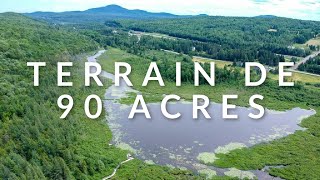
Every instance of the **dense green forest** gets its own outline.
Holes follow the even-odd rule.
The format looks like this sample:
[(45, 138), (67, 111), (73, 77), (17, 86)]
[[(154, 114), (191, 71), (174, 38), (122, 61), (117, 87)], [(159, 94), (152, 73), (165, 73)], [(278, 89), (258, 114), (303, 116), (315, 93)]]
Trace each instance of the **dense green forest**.
[[(319, 46), (309, 45), (302, 48), (293, 46), (296, 44), (303, 44), (320, 33), (320, 23), (316, 21), (306, 21), (272, 16), (267, 18), (263, 16), (257, 17), (232, 17), (210, 16), (170, 16), (159, 18), (153, 18), (148, 14), (144, 18), (140, 18), (139, 13), (117, 7), (110, 6), (81, 12), (74, 12), (81, 14), (83, 18), (76, 18), (73, 12), (57, 13), (35, 13), (27, 15), (39, 19), (66, 25), (78, 29), (95, 30), (88, 34), (105, 45), (127, 46), (133, 50), (138, 51), (134, 41), (125, 41), (128, 31), (133, 30), (144, 32), (154, 32), (172, 36), (174, 38), (152, 38), (143, 36), (138, 45), (156, 49), (164, 49), (191, 55), (196, 55), (210, 58), (230, 61), (239, 64), (250, 61), (258, 61), (266, 65), (277, 66), (279, 62), (283, 62), (286, 59), (282, 55), (288, 55), (302, 57), (309, 55), (313, 51), (318, 50)], [(116, 14), (124, 16), (117, 18)], [(120, 38), (121, 31), (124, 35)], [(110, 12), (106, 10), (111, 8)], [(153, 14), (154, 17), (159, 14)], [(102, 40), (100, 35), (103, 35)]]
[[(302, 44), (319, 34), (320, 30), (320, 23), (313, 21), (306, 21), (284, 18), (275, 17), (271, 18), (253, 17), (249, 18), (243, 17), (191, 17), (193, 18), (154, 20), (119, 20), (117, 25), (122, 28), (145, 32), (154, 32), (166, 34), (178, 38), (174, 45), (167, 45), (165, 49), (191, 54), (202, 55), (217, 59), (232, 61), (241, 61), (241, 62), (258, 60), (264, 64), (275, 65), (280, 61), (284, 59), (276, 54), (299, 56), (303, 57), (311, 53), (310, 48), (306, 49), (295, 48), (291, 46), (295, 43)], [(109, 20), (104, 24), (109, 25)], [(311, 47), (313, 50), (317, 47)]]
[[(76, 26), (80, 32), (90, 37), (103, 46), (107, 46), (118, 47), (134, 54), (138, 55), (142, 53), (147, 49), (159, 50), (163, 50), (163, 49), (185, 54), (192, 56), (196, 55), (210, 58), (230, 61), (240, 65), (244, 65), (243, 62), (250, 62), (258, 60), (262, 63), (273, 66), (277, 66), (279, 62), (284, 62), (285, 60), (283, 55), (276, 54), (266, 50), (262, 50), (254, 52), (250, 50), (250, 55), (245, 53), (242, 49), (235, 49), (233, 54), (233, 50), (227, 49), (219, 51), (219, 52), (212, 48), (212, 44), (207, 42), (206, 43), (187, 39), (176, 39), (160, 38), (149, 36), (141, 36), (138, 40), (138, 37), (134, 35), (128, 35), (128, 30), (118, 29), (118, 27), (113, 27), (117, 23), (115, 22), (109, 23), (108, 21), (108, 25), (112, 27), (108, 27), (97, 24), (93, 24), (85, 26), (81, 25)], [(204, 52), (204, 49), (206, 49), (211, 52)], [(192, 50), (194, 48), (197, 50)], [(251, 57), (252, 59), (248, 58)]]
[[(0, 42), (1, 76), (0, 131), (1, 137), (0, 176), (4, 179), (44, 179), (45, 177), (53, 179), (62, 179), (69, 178), (73, 176), (71, 172), (80, 174), (85, 173), (77, 164), (81, 162), (84, 165), (86, 158), (75, 152), (74, 145), (78, 143), (77, 136), (78, 132), (71, 129), (80, 127), (78, 122), (74, 119), (77, 115), (66, 122), (59, 120), (59, 112), (56, 106), (56, 99), (62, 91), (55, 87), (56, 81), (54, 77), (56, 77), (54, 65), (58, 61), (68, 61), (71, 55), (93, 50), (97, 48), (97, 44), (82, 36), (61, 31), (17, 14), (9, 13), (0, 15)], [(38, 88), (33, 86), (33, 69), (25, 67), (27, 61), (44, 61), (48, 62), (48, 66), (45, 71), (41, 72), (41, 81), (42, 85)], [(87, 168), (85, 164), (82, 168)]]
[(271, 18), (253, 17), (228, 17), (212, 16), (210, 17), (198, 17), (178, 19), (173, 19), (142, 21), (125, 20), (121, 21), (121, 25), (138, 30), (164, 33), (177, 37), (190, 39), (207, 42), (207, 41), (219, 44), (226, 44), (231, 46), (244, 45), (256, 45), (260, 42), (267, 44), (275, 43), (280, 44), (288, 44), (293, 42), (302, 44), (320, 32), (319, 22), (313, 21), (307, 21), (276, 17)]
[[(194, 84), (194, 62), (189, 58), (182, 55), (179, 56), (175, 55), (171, 55), (168, 53), (161, 54), (156, 52), (152, 56), (147, 49), (144, 53), (144, 57), (148, 58), (157, 63), (157, 64), (162, 76), (165, 80), (175, 82), (176, 80), (176, 62), (181, 62), (181, 82), (186, 83)], [(228, 82), (230, 83), (238, 81), (244, 79), (244, 75), (239, 72), (241, 71), (237, 68), (229, 68), (228, 69), (226, 65), (224, 68), (215, 68), (215, 78), (216, 76), (215, 82), (218, 83)], [(205, 71), (210, 75), (210, 64), (208, 63), (201, 64)], [(199, 84), (201, 85), (208, 84), (204, 77), (200, 75)]]
[(308, 72), (316, 74), (319, 74), (320, 76), (320, 56), (318, 56), (309, 60), (305, 63), (301, 64), (298, 68), (299, 70)]
[[(194, 55), (234, 62), (239, 65), (243, 65), (243, 62), (254, 61), (258, 61), (264, 64), (272, 66), (277, 66), (279, 62), (285, 61), (284, 55), (305, 57), (314, 51), (319, 50), (319, 46), (305, 44), (308, 40), (317, 36), (320, 32), (320, 23), (316, 21), (309, 21), (278, 17), (274, 16), (240, 17), (206, 16), (180, 16), (164, 13), (154, 13), (138, 10), (130, 10), (114, 5), (104, 7), (91, 9), (83, 11), (56, 13), (46, 12), (38, 12), (27, 14), (28, 16), (60, 25), (69, 26), (73, 29), (82, 30), (93, 30), (86, 34), (92, 37), (103, 45), (120, 46), (125, 46), (135, 52), (139, 51), (140, 46), (159, 50), (164, 49), (186, 54), (190, 55)], [(143, 32), (160, 33), (174, 37), (172, 38), (154, 38), (142, 36), (141, 41), (136, 45), (137, 40), (129, 39), (125, 37), (130, 30), (134, 30)]]
[[(45, 24), (14, 13), (0, 14), (0, 70), (1, 74), (0, 81), (0, 139), (0, 179), (99, 179), (111, 174), (118, 163), (126, 159), (127, 152), (108, 145), (112, 137), (111, 133), (106, 125), (104, 116), (97, 120), (91, 120), (86, 117), (83, 111), (84, 99), (91, 94), (96, 94), (103, 96), (105, 89), (97, 86), (85, 87), (83, 81), (85, 56), (77, 55), (98, 49), (98, 45), (88, 37), (62, 29), (62, 28)], [(153, 165), (147, 165), (138, 160), (132, 160), (129, 165), (122, 167), (116, 178), (122, 179), (137, 178), (141, 177), (149, 179), (159, 178), (174, 179), (194, 179), (202, 177), (195, 177), (191, 172)], [(74, 87), (68, 88), (56, 87), (56, 65), (57, 61), (74, 61), (74, 67), (70, 69), (72, 76), (67, 80), (74, 81)], [(56, 105), (57, 98), (63, 94), (71, 94), (76, 104), (66, 120), (58, 119), (62, 112)], [(40, 87), (33, 87), (33, 69), (28, 67), (25, 63), (32, 61), (47, 61), (47, 66), (40, 70)], [(105, 83), (111, 85), (109, 81)]]

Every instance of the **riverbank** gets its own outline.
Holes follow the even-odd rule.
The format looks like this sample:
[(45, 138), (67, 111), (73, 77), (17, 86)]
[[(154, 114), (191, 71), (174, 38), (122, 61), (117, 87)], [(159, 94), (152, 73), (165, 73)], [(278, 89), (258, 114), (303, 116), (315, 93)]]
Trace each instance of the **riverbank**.
[[(112, 144), (112, 140), (110, 128), (113, 128), (110, 123), (111, 119), (111, 115), (114, 115), (109, 106), (114, 103), (113, 99), (111, 97), (117, 98), (127, 94), (119, 94), (116, 87), (111, 83), (113, 79), (113, 75), (103, 71), (101, 76), (108, 80), (109, 84), (106, 91), (100, 87), (98, 92), (100, 97), (107, 97), (105, 101), (105, 111), (107, 116), (108, 128), (106, 121), (104, 120), (101, 121), (101, 128), (106, 130), (108, 134), (108, 139), (104, 138), (105, 133), (102, 133), (96, 137), (99, 137), (99, 141), (104, 141), (104, 146), (105, 150), (100, 151), (106, 153), (105, 157), (115, 156), (117, 157), (113, 157), (118, 160), (116, 164), (112, 164), (115, 166), (108, 167), (108, 171), (95, 176), (100, 178), (99, 179), (117, 178), (122, 179), (128, 179), (129, 177), (142, 178), (153, 178), (157, 176), (164, 178), (171, 179), (204, 179), (205, 175), (199, 175), (195, 174), (190, 171), (186, 170), (182, 170), (175, 168), (173, 169), (168, 167), (149, 164), (143, 162), (128, 155), (130, 153), (130, 149), (126, 148), (122, 149), (116, 144)], [(96, 54), (87, 58), (87, 60), (91, 62), (95, 62), (100, 55), (105, 52), (102, 50)], [(121, 87), (119, 88), (125, 88), (121, 91), (128, 91), (127, 87)], [(228, 179), (228, 177), (221, 177), (221, 179)], [(94, 133), (94, 130), (90, 130), (90, 132)], [(100, 94), (103, 90), (104, 95)], [(120, 111), (115, 113), (121, 113)], [(109, 173), (110, 175), (106, 177)]]

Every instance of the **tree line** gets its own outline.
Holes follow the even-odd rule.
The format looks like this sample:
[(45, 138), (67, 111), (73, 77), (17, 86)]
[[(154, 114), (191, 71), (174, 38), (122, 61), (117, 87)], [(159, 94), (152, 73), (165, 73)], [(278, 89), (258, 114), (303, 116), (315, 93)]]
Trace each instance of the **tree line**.
[(317, 57), (309, 59), (308, 61), (302, 64), (298, 67), (298, 70), (302, 71), (311, 72), (309, 73), (319, 74), (320, 76), (320, 56), (317, 56)]
[[(276, 54), (304, 57), (311, 53), (310, 48), (300, 49), (302, 48), (292, 48), (293, 43), (298, 43), (302, 44), (319, 34), (320, 30), (319, 22), (298, 20), (278, 17), (269, 18), (255, 17), (251, 18), (239, 17), (194, 17), (192, 18), (169, 19), (151, 20), (121, 20), (117, 21), (118, 28), (129, 30), (134, 30), (144, 32), (154, 32), (166, 34), (180, 39), (170, 43), (171, 40), (160, 39), (166, 41), (161, 44), (170, 50), (191, 54), (203, 55), (211, 58), (232, 61), (239, 61), (244, 62), (258, 60), (265, 57), (266, 53), (257, 53), (261, 51), (269, 51), (268, 58), (271, 58), (269, 66), (279, 62)], [(106, 25), (111, 24), (107, 20)], [(274, 56), (270, 56), (272, 52)]]

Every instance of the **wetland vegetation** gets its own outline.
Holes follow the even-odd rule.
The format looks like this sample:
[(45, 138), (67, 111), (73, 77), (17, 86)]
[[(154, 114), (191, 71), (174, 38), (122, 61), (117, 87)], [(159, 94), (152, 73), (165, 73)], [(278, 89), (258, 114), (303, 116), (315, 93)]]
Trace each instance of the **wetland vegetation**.
[[(304, 131), (299, 131), (292, 135), (267, 143), (256, 145), (251, 148), (244, 148), (232, 151), (226, 154), (216, 153), (214, 157), (215, 161), (206, 162), (209, 158), (203, 158), (199, 157), (203, 162), (207, 164), (225, 168), (230, 167), (235, 167), (239, 169), (249, 170), (256, 169), (262, 169), (266, 166), (271, 166), (286, 165), (282, 168), (270, 168), (270, 174), (272, 175), (290, 179), (294, 177), (306, 178), (311, 171), (317, 173), (315, 164), (317, 164), (318, 158), (308, 158), (310, 156), (316, 157), (318, 153), (317, 149), (319, 137), (317, 132), (319, 131), (317, 123), (319, 119), (319, 99), (314, 97), (320, 97), (320, 90), (317, 88), (309, 88), (298, 81), (296, 87), (292, 88), (278, 87), (277, 82), (268, 77), (266, 84), (260, 87), (251, 88), (242, 86), (240, 81), (229, 81), (213, 87), (206, 85), (195, 87), (189, 82), (182, 83), (182, 87), (176, 87), (174, 82), (167, 78), (166, 87), (161, 87), (156, 83), (151, 83), (145, 88), (140, 88), (139, 84), (141, 84), (148, 65), (146, 62), (151, 62), (153, 60), (127, 53), (121, 50), (113, 48), (108, 48), (108, 50), (99, 60), (105, 70), (113, 73), (113, 64), (117, 61), (122, 61), (130, 63), (133, 70), (130, 76), (134, 83), (139, 85), (133, 86), (147, 96), (146, 101), (159, 101), (163, 94), (168, 94), (172, 93), (177, 94), (186, 100), (191, 99), (193, 94), (198, 93), (207, 95), (215, 102), (221, 102), (220, 97), (227, 92), (235, 92), (242, 95), (235, 103), (244, 106), (248, 106), (245, 97), (249, 97), (251, 93), (258, 92), (266, 97), (262, 103), (267, 108), (278, 110), (285, 110), (297, 107), (316, 109), (317, 113), (316, 115), (302, 121), (301, 126), (308, 129)], [(132, 95), (122, 101), (128, 103), (132, 103), (136, 95)], [(301, 173), (301, 168), (305, 169), (305, 174)], [(304, 163), (307, 157), (310, 163)], [(295, 158), (288, 159), (294, 154)], [(182, 55), (170, 55), (181, 57)], [(305, 149), (306, 146), (311, 148)], [(161, 57), (156, 58), (161, 60)]]

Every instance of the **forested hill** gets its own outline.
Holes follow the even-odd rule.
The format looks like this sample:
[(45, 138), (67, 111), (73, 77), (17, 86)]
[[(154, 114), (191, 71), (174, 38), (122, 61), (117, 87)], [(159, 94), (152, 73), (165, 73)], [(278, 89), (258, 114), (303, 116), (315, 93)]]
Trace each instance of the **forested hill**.
[(316, 21), (308, 21), (286, 18), (272, 16), (272, 18), (265, 18), (260, 16), (256, 17), (234, 17), (212, 16), (198, 16), (198, 17), (175, 19), (168, 19), (137, 21), (132, 20), (122, 21), (123, 26), (131, 29), (152, 32), (157, 32), (167, 34), (175, 37), (186, 38), (207, 42), (212, 42), (212, 43), (233, 45), (254, 43), (258, 45), (265, 42), (281, 44), (298, 43), (303, 43), (316, 35), (320, 33), (320, 22)]
[(302, 64), (297, 68), (302, 71), (306, 71), (314, 74), (319, 74), (320, 76), (320, 56), (317, 56), (317, 57), (309, 59), (310, 60)]
[(277, 65), (279, 61), (285, 60), (278, 55), (288, 55), (304, 57), (311, 53), (310, 48), (295, 48), (293, 44), (302, 44), (320, 34), (320, 22), (316, 21), (306, 21), (294, 19), (277, 17), (232, 17), (210, 16), (200, 16), (196, 17), (173, 19), (145, 20), (121, 20), (117, 22), (121, 27), (130, 30), (160, 33), (183, 39), (191, 40), (195, 43), (187, 43), (183, 46), (179, 46), (175, 45), (175, 51), (191, 54), (189, 53), (194, 50), (198, 56), (202, 54), (211, 58), (233, 61), (241, 61), (241, 62), (258, 60), (264, 64), (273, 65)]
[[(120, 162), (126, 160), (128, 152), (109, 145), (112, 135), (105, 122), (103, 114), (98, 120), (88, 119), (84, 112), (84, 100), (91, 94), (96, 94), (103, 98), (106, 89), (96, 86), (84, 87), (84, 66), (85, 58), (74, 54), (79, 54), (98, 49), (97, 44), (85, 36), (65, 30), (61, 27), (51, 26), (45, 23), (39, 22), (18, 14), (6, 13), (0, 15), (0, 139), (0, 179), (54, 179), (100, 179), (111, 174)], [(132, 160), (130, 166), (120, 167), (125, 173), (118, 175), (119, 179), (128, 179), (132, 177), (142, 177), (150, 180), (157, 175), (169, 179), (190, 179), (190, 172), (156, 166), (147, 165), (138, 160)], [(66, 61), (73, 61), (73, 67), (68, 69), (72, 76), (66, 80), (73, 82), (73, 87), (57, 87), (57, 63)], [(67, 118), (63, 120), (59, 118), (63, 112), (57, 106), (57, 98), (63, 94), (72, 95), (75, 104)], [(40, 87), (33, 87), (33, 68), (27, 66), (27, 62), (42, 61), (46, 62), (46, 67), (40, 67)], [(103, 83), (107, 85), (108, 81)]]
[(169, 18), (176, 18), (180, 16), (167, 13), (153, 13), (142, 10), (129, 10), (117, 5), (109, 5), (104, 7), (94, 8), (83, 11), (73, 11), (57, 13), (51, 12), (39, 12), (29, 13), (25, 15), (35, 18), (42, 19), (50, 22), (57, 23), (82, 23), (103, 22), (107, 20), (122, 19), (146, 19)]
[(60, 29), (60, 27), (51, 26), (45, 23), (37, 21), (22, 15), (14, 13), (4, 13), (0, 15), (0, 53), (3, 64), (5, 59), (20, 60), (32, 60), (40, 58), (45, 58), (59, 53), (61, 54), (66, 52), (72, 54), (77, 54), (91, 50), (95, 49), (97, 47), (95, 43), (88, 38), (82, 35), (71, 33), (65, 30)]
[[(56, 29), (45, 24), (33, 20), (18, 14), (8, 13), (0, 14), (0, 124), (0, 179), (66, 179), (72, 177), (71, 171), (75, 172), (77, 162), (83, 154), (75, 153), (74, 144), (79, 143), (76, 139), (79, 133), (74, 128), (79, 128), (79, 123), (73, 119), (67, 120), (59, 120), (60, 111), (56, 108), (56, 101), (62, 91), (56, 87), (56, 65), (57, 61), (68, 61), (71, 55), (93, 50), (97, 48), (96, 44), (83, 36)], [(28, 61), (46, 61), (48, 65), (41, 70), (40, 81), (40, 87), (33, 87), (33, 69), (26, 66)], [(85, 174), (83, 171), (79, 170), (79, 175)]]

